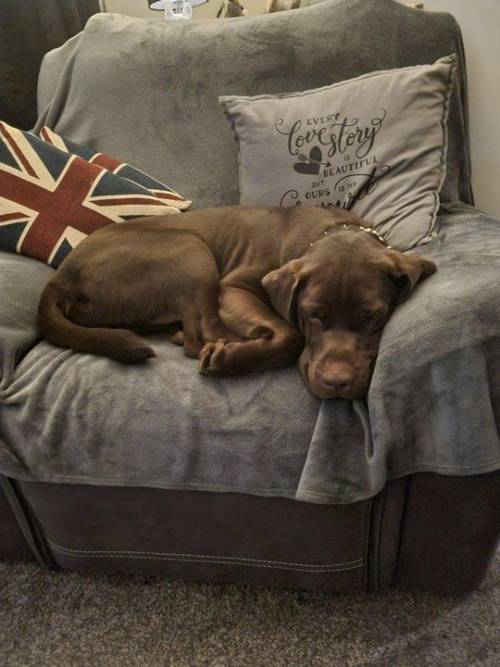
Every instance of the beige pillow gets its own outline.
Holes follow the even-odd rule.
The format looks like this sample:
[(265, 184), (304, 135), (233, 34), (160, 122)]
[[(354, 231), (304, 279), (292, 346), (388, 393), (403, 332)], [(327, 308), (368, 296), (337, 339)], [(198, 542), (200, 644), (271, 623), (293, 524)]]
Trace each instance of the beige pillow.
[(219, 98), (234, 128), (239, 146), (240, 204), (259, 206), (337, 206), (352, 210), (377, 229), (391, 245), (403, 250), (430, 240), (439, 204), (439, 192), (445, 177), (447, 140), (446, 123), (456, 67), (456, 57), (452, 55), (439, 60), (434, 64), (379, 71), (321, 88), (302, 92), (250, 97), (224, 96)]

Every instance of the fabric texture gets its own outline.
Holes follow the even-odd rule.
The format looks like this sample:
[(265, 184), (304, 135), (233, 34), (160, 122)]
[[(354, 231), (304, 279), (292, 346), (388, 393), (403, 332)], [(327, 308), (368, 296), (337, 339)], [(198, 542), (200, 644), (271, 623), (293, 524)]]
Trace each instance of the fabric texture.
[(163, 198), (158, 197), (145, 187), (129, 179), (118, 176), (96, 163), (88, 162), (77, 155), (63, 151), (31, 134), (17, 129), (0, 122), (0, 247), (33, 257), (57, 267), (74, 247), (89, 234), (104, 225), (138, 217), (180, 213), (179, 209)]
[(77, 155), (88, 162), (98, 165), (149, 190), (156, 198), (161, 200), (165, 203), (175, 207), (182, 211), (190, 206), (191, 202), (168, 186), (152, 178), (144, 172), (130, 165), (108, 155), (88, 149), (58, 135), (45, 125), (41, 130), (39, 135), (42, 140), (65, 152)]
[(438, 272), (420, 285), (408, 301), (400, 306), (386, 326), (367, 401), (319, 400), (309, 392), (295, 367), (233, 378), (215, 379), (197, 375), (196, 362), (183, 356), (183, 351), (160, 336), (148, 338), (158, 357), (141, 366), (126, 366), (107, 359), (56, 348), (38, 338), (35, 319), (37, 297), (52, 270), (21, 256), (1, 253), (0, 290), (5, 297), (0, 304), (0, 470), (4, 474), (29, 480), (238, 492), (324, 503), (349, 503), (375, 495), (388, 480), (422, 470), (452, 475), (469, 475), (495, 470), (500, 466), (500, 303), (498, 281), (500, 269), (500, 223), (462, 204), (455, 204), (438, 218), (436, 238), (417, 251), (438, 263)]
[(471, 203), (466, 105), (466, 78), (459, 27), (450, 15), (412, 10), (393, 0), (332, 0), (316, 6), (241, 19), (164, 22), (112, 14), (93, 15), (81, 35), (45, 56), (40, 73), (38, 130), (45, 124), (57, 133), (91, 149), (115, 155), (190, 197), (195, 207), (239, 204), (238, 153), (234, 135), (217, 100), (222, 95), (248, 96), (294, 92), (329, 85), (374, 71), (432, 63), (450, 54), (457, 53), (457, 83), (451, 95), (448, 131), (447, 175), (440, 194), (442, 201), (460, 200)]
[(456, 58), (450, 55), (434, 64), (374, 72), (326, 87), (294, 93), (248, 97), (228, 96), (219, 99), (235, 132), (239, 150), (240, 204), (249, 206), (326, 207), (335, 206), (351, 210), (366, 220), (394, 247), (404, 251), (430, 240), (439, 204), (439, 191), (445, 178), (448, 108), (453, 84)]

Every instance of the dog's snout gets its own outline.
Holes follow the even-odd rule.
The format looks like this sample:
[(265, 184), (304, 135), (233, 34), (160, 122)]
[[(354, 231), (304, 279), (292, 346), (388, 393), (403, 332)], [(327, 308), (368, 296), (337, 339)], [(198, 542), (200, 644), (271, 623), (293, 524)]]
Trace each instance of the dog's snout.
[(349, 393), (352, 388), (354, 377), (354, 372), (350, 365), (344, 362), (330, 362), (329, 364), (323, 367), (319, 374), (319, 379), (321, 383), (327, 389), (335, 396), (341, 396)]

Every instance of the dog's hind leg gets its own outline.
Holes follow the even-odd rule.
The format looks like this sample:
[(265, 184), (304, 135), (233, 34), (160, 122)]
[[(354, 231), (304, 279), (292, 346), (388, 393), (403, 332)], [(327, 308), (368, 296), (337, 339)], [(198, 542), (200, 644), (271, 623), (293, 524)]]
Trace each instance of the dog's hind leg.
[(218, 341), (226, 342), (243, 340), (240, 336), (225, 325), (219, 316), (219, 287), (217, 279), (217, 284), (205, 282), (200, 286), (193, 304), (184, 312), (182, 321), (183, 325), (182, 335), (185, 355), (196, 359), (206, 343)]
[[(222, 320), (219, 313), (219, 301), (221, 276), (214, 256), (201, 239), (197, 239), (190, 247), (189, 259), (186, 263), (186, 254), (182, 254), (183, 264), (180, 260), (175, 267), (176, 280), (171, 282), (171, 287), (175, 293), (175, 310), (179, 313), (182, 324), (182, 339), (186, 356), (197, 358), (206, 343), (218, 341), (242, 341), (241, 337), (227, 326)], [(174, 342), (180, 342), (181, 338), (179, 333)]]

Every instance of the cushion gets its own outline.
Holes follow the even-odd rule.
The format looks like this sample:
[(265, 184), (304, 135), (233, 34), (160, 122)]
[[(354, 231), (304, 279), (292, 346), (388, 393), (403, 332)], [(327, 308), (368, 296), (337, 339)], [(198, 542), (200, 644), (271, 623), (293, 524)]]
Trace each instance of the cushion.
[(219, 98), (237, 135), (239, 150), (240, 204), (263, 206), (339, 206), (351, 210), (369, 222), (394, 246), (404, 250), (429, 240), (439, 204), (439, 192), (445, 176), (447, 139), (446, 124), (456, 62), (456, 58), (452, 56), (438, 60), (435, 64), (374, 72), (346, 81), (317, 89), (294, 93), (248, 97), (228, 96)]
[(178, 213), (179, 209), (153, 194), (143, 186), (114, 174), (98, 164), (88, 162), (80, 157), (61, 150), (31, 134), (17, 129), (0, 122), (0, 247), (33, 257), (57, 267), (71, 250), (92, 231), (107, 224), (137, 217)]
[(162, 200), (166, 203), (175, 207), (182, 211), (190, 206), (191, 202), (171, 188), (153, 178), (139, 169), (105, 154), (90, 149), (75, 143), (58, 135), (45, 125), (39, 133), (40, 138), (63, 151), (77, 155), (89, 162), (99, 165), (110, 171), (146, 188), (157, 198)]
[(446, 177), (441, 194), (441, 202), (459, 200), (471, 203), (466, 108), (462, 105), (465, 94), (465, 74), (460, 34), (456, 21), (449, 14), (413, 10), (392, 0), (332, 0), (310, 7), (228, 21), (196, 20), (177, 22), (142, 19), (111, 13), (93, 15), (81, 34), (62, 47), (46, 55), (40, 71), (38, 130), (45, 124), (61, 135), (103, 153), (116, 155), (189, 196), (195, 207), (239, 204), (238, 153), (234, 135), (217, 100), (220, 95), (252, 96), (313, 89), (379, 70), (431, 63), (451, 53), (457, 53), (457, 84), (452, 93), (449, 118), (449, 145)]

